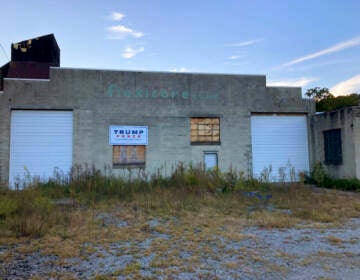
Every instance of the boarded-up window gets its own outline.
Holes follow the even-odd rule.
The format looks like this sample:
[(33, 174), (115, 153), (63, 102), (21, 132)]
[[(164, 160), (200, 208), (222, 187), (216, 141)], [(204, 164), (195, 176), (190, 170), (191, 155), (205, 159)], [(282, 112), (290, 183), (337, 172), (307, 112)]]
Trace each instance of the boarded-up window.
[(141, 145), (114, 145), (113, 148), (113, 166), (116, 167), (126, 166), (137, 165), (145, 165), (145, 146)]
[(215, 117), (210, 118), (200, 117), (198, 118), (191, 118), (191, 143), (194, 144), (220, 144), (220, 119)]
[(324, 146), (325, 160), (325, 164), (331, 164), (338, 165), (342, 164), (342, 148), (341, 133), (341, 129), (334, 129), (332, 130), (325, 131), (323, 132), (324, 138)]

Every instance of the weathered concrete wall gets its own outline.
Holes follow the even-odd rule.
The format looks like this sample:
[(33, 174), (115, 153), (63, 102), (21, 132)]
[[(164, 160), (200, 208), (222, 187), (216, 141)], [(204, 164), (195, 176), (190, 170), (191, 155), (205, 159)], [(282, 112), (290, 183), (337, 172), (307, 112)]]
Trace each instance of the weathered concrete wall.
[[(153, 173), (159, 168), (166, 169), (167, 173), (180, 162), (192, 162), (196, 164), (203, 161), (203, 151), (218, 151), (219, 167), (224, 170), (231, 167), (243, 171), (249, 170), (251, 156), (251, 143), (250, 120), (251, 112), (302, 113), (314, 113), (314, 103), (301, 98), (301, 88), (282, 88), (266, 87), (266, 76), (242, 75), (226, 75), (144, 72), (89, 70), (58, 68), (51, 68), (49, 81), (5, 79), (4, 93), (0, 95), (0, 176), (7, 178), (9, 162), (10, 109), (71, 109), (74, 113), (74, 135), (73, 164), (93, 164), (100, 168), (112, 165), (112, 148), (109, 144), (108, 129), (110, 125), (149, 125), (149, 144), (146, 149), (146, 172)], [(205, 116), (220, 116), (221, 145), (190, 145), (190, 117), (202, 117)]]
[(329, 112), (320, 113), (313, 116), (311, 120), (311, 125), (313, 148), (312, 153), (314, 156), (314, 162), (320, 162), (324, 163), (325, 159), (323, 131), (334, 129), (341, 129), (342, 147), (342, 157), (343, 161), (341, 165), (323, 164), (330, 175), (336, 178), (351, 178), (356, 177), (360, 178), (359, 166), (360, 156), (359, 146), (360, 144), (360, 123), (359, 119), (360, 115), (360, 107), (349, 107), (340, 110)]
[(353, 130), (354, 142), (355, 152), (353, 156), (355, 157), (355, 165), (356, 177), (360, 179), (360, 107), (353, 107)]

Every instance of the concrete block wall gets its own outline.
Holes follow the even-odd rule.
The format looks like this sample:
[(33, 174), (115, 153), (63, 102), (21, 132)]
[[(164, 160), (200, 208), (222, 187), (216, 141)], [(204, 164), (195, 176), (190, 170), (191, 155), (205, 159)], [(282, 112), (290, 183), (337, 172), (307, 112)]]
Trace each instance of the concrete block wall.
[[(266, 77), (259, 75), (230, 75), (121, 71), (72, 69), (64, 68), (50, 68), (50, 80), (37, 80), (5, 79), (4, 91), (0, 96), (0, 174), (6, 178), (9, 171), (10, 113), (12, 109), (41, 109), (74, 110), (73, 164), (87, 164), (102, 169), (106, 166), (112, 166), (112, 148), (109, 144), (108, 130), (110, 125), (147, 125), (149, 129), (149, 144), (146, 148), (146, 172), (151, 173), (155, 172), (160, 168), (166, 169), (168, 174), (179, 162), (198, 164), (202, 162), (204, 151), (218, 151), (219, 167), (223, 170), (231, 168), (247, 172), (251, 163), (251, 134), (250, 120), (251, 113), (263, 113), (312, 114), (314, 110), (314, 104), (301, 98), (301, 88), (288, 88), (266, 87)], [(220, 118), (220, 131), (221, 145), (190, 145), (190, 117), (216, 116)], [(122, 174), (124, 170), (114, 169), (112, 172)]]
[(353, 155), (355, 158), (355, 173), (357, 178), (360, 179), (360, 107), (354, 107), (352, 108), (353, 112), (353, 132), (354, 142), (355, 152)]
[(359, 146), (360, 142), (360, 107), (350, 107), (330, 112), (318, 113), (311, 118), (311, 131), (312, 137), (311, 142), (313, 143), (311, 154), (315, 156), (313, 162), (320, 162), (324, 163), (325, 159), (324, 144), (324, 139), (323, 132), (327, 130), (336, 129), (341, 129), (342, 147), (342, 155), (343, 161), (341, 165), (323, 164), (330, 175), (336, 178), (353, 178), (355, 177), (360, 178), (359, 166), (360, 156)]

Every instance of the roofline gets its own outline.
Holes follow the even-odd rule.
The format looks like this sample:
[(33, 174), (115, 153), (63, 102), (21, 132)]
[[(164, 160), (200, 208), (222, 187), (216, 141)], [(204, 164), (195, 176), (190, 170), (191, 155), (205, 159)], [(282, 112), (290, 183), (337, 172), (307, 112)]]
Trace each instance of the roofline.
[(350, 109), (356, 108), (360, 108), (360, 105), (355, 105), (351, 106), (348, 106), (340, 108), (334, 110), (328, 111), (315, 112), (313, 115), (316, 116), (325, 114), (329, 113), (333, 113), (338, 112), (342, 110), (352, 108)]
[(33, 37), (28, 39), (22, 40), (18, 42), (12, 42), (11, 45), (16, 44), (23, 42), (25, 42), (31, 40), (35, 40), (39, 38), (50, 36), (52, 36), (56, 44), (56, 45), (60, 51), (60, 48), (58, 44), (55, 36), (54, 33), (50, 33), (48, 34), (42, 35)]
[(159, 71), (139, 70), (133, 70), (115, 69), (85, 68), (65, 67), (60, 67), (50, 66), (50, 69), (59, 70), (74, 70), (95, 71), (105, 71), (122, 72), (143, 73), (143, 72), (148, 73), (169, 74), (186, 74), (190, 75), (194, 74), (199, 75), (204, 75), (225, 76), (235, 76), (254, 77), (265, 77), (266, 80), (266, 75), (254, 74), (246, 74), (216, 73), (196, 72), (181, 72), (163, 71)]
[(289, 88), (294, 89), (295, 88), (302, 89), (302, 87), (296, 86), (266, 86), (266, 88), (277, 88), (275, 89), (282, 88), (286, 89)]

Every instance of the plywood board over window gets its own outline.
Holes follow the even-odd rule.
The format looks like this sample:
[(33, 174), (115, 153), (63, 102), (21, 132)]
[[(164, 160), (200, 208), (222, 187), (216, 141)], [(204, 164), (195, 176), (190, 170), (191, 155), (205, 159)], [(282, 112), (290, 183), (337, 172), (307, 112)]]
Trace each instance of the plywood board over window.
[(145, 165), (145, 146), (143, 145), (113, 145), (113, 167), (117, 167), (140, 166)]
[(220, 119), (217, 117), (194, 117), (196, 118), (191, 118), (191, 144), (220, 144)]

